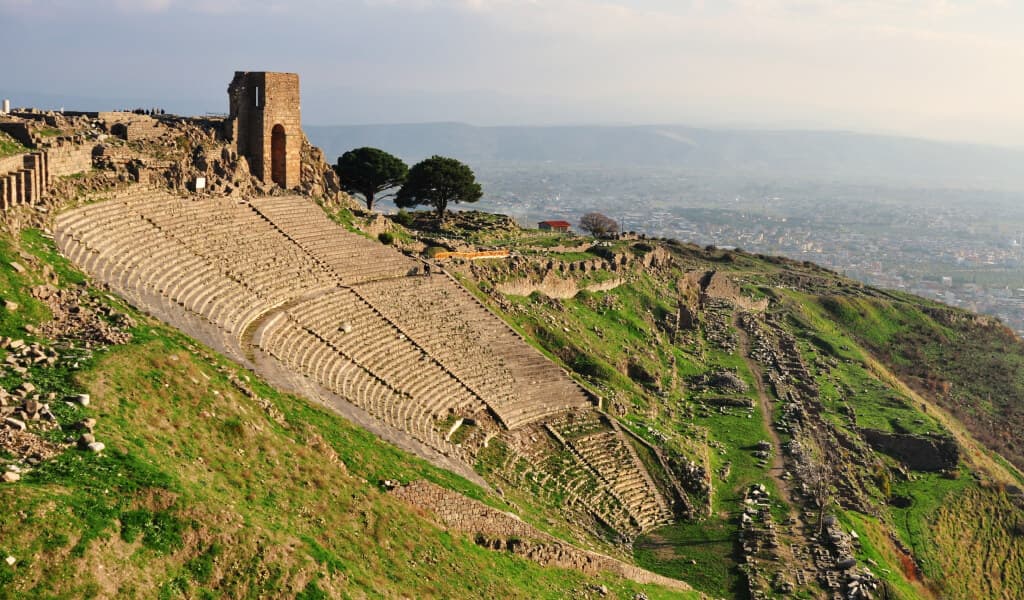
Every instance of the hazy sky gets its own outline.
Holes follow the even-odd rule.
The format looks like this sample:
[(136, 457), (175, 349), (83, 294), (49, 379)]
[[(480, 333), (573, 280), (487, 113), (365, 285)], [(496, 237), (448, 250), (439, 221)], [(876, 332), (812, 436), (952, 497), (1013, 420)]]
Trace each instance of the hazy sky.
[(226, 112), (226, 87), (234, 70), (291, 70), (301, 74), (304, 121), (309, 124), (462, 121), (478, 124), (640, 123), (848, 129), (1024, 146), (1024, 0), (334, 0), (0, 0), (0, 96), (75, 106), (154, 105), (182, 113)]

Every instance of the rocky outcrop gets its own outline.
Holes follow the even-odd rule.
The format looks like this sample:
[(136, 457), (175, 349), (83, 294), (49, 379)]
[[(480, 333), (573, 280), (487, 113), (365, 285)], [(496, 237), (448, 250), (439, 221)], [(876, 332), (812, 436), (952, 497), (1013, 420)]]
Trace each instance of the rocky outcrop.
[(919, 471), (943, 471), (953, 469), (957, 466), (960, 454), (959, 447), (952, 438), (935, 435), (898, 434), (871, 429), (861, 429), (860, 431), (865, 440), (873, 449), (888, 455), (905, 464), (911, 469)]
[(721, 272), (709, 271), (703, 275), (700, 281), (702, 292), (702, 301), (709, 299), (725, 300), (745, 310), (752, 311), (763, 311), (767, 309), (768, 299), (755, 300), (743, 295), (739, 287), (728, 277)]
[(579, 291), (584, 290), (595, 292), (611, 291), (624, 283), (623, 278), (614, 278), (598, 283), (581, 286), (576, 278), (562, 278), (549, 271), (541, 281), (533, 281), (527, 278), (523, 278), (497, 284), (494, 289), (504, 294), (509, 295), (528, 296), (535, 292), (539, 292), (551, 298), (560, 299), (567, 299), (575, 297)]
[(321, 149), (312, 145), (303, 134), (300, 158), (301, 170), (300, 191), (306, 195), (316, 198), (325, 197), (332, 199), (341, 191), (340, 184), (337, 176), (326, 160)]

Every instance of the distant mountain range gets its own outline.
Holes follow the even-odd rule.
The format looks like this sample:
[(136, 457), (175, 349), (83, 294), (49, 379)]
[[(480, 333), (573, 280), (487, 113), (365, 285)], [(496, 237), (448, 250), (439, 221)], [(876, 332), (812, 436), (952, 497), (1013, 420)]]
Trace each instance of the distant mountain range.
[(434, 154), (456, 157), (473, 165), (500, 163), (541, 163), (590, 166), (594, 165), (675, 168), (707, 174), (869, 182), (932, 187), (956, 187), (1024, 190), (1024, 149), (930, 141), (912, 138), (827, 131), (715, 130), (672, 125), (619, 126), (481, 127), (458, 123), (427, 123), (347, 126), (305, 126), (312, 143), (322, 148), (332, 163), (343, 151), (360, 146), (377, 146), (412, 162)]

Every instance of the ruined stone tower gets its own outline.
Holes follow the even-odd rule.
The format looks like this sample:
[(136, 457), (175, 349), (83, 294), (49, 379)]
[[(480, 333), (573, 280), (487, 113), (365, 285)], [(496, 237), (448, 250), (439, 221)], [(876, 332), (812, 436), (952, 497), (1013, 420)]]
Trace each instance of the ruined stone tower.
[(300, 184), (300, 155), (302, 143), (298, 75), (293, 73), (257, 72), (236, 71), (228, 89), (230, 111), (226, 134), (234, 143), (238, 154), (248, 159), (251, 172), (265, 183), (275, 183), (288, 190)]

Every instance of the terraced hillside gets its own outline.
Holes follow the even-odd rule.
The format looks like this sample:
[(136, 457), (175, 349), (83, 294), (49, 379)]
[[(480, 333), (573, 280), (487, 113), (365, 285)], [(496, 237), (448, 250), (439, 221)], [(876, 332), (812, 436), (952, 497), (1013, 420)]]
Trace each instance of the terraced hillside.
[[(357, 598), (361, 597), (484, 598), (645, 597), (655, 600), (701, 597), (684, 586), (592, 552), (584, 554), (516, 519), (518, 540), (529, 541), (543, 567), (525, 557), (481, 547), (472, 533), (447, 525), (431, 512), (433, 505), (415, 506), (379, 482), (419, 483), (398, 490), (440, 489), (476, 510), (507, 516), (515, 508), (484, 488), (400, 450), (306, 399), (280, 392), (257, 375), (130, 306), (91, 281), (61, 256), (47, 232), (27, 228), (16, 235), (0, 232), (0, 460), (0, 599), (167, 598)], [(664, 584), (637, 583), (630, 578)]]
[[(276, 382), (369, 418), (387, 437), (473, 479), (475, 456), (498, 437), (512, 456), (530, 456), (544, 466), (555, 452), (565, 458), (539, 470), (550, 488), (571, 497), (564, 510), (576, 512), (584, 527), (601, 538), (606, 528), (627, 540), (673, 519), (672, 502), (654, 482), (617, 427), (599, 417), (592, 396), (445, 273), (426, 274), (419, 261), (335, 225), (317, 205), (300, 196), (268, 197), (250, 201), (184, 198), (148, 188), (133, 188), (114, 197), (64, 213), (57, 218), (54, 231), (57, 247), (83, 270), (135, 304), (243, 364), (258, 369)], [(563, 440), (543, 422), (576, 418), (596, 423), (593, 440)], [(561, 468), (574, 468), (577, 478), (561, 477)]]
[[(5, 363), (28, 371), (43, 390), (91, 391), (104, 411), (51, 402), (59, 427), (28, 420), (28, 432), (56, 444), (39, 464), (23, 459), (26, 500), (10, 501), (15, 487), (0, 487), (10, 509), (0, 508), (0, 550), (53, 565), (98, 563), (116, 573), (117, 588), (189, 597), (210, 591), (252, 597), (282, 588), (297, 596), (404, 595), (493, 597), (500, 594), (476, 551), (498, 550), (493, 567), (509, 575), (509, 553), (590, 573), (608, 568), (635, 583), (606, 574), (607, 589), (553, 584), (547, 570), (528, 570), (539, 596), (636, 597), (640, 580), (649, 598), (694, 588), (715, 598), (1017, 598), (1024, 569), (1024, 477), (1016, 467), (1019, 433), (1001, 420), (1022, 410), (1024, 345), (992, 320), (910, 296), (867, 287), (811, 264), (666, 240), (570, 238), (517, 228), (501, 216), (453, 215), (438, 228), (429, 217), (410, 219), (416, 229), (391, 228), (409, 255), (335, 225), (361, 222), (349, 209), (291, 196), (239, 199), (183, 197), (132, 186), (55, 217), (52, 242), (99, 284), (231, 358), (233, 365), (188, 342), (126, 307), (98, 329), (110, 340), (129, 330), (137, 339), (94, 367), (75, 340), (60, 340), (50, 348), (7, 344)], [(26, 231), (21, 258), (35, 278), (58, 277), (104, 305), (118, 300), (94, 289), (35, 231)], [(10, 335), (44, 297), (60, 323), (76, 323), (89, 311), (62, 309), (67, 291), (32, 287), (32, 297), (0, 290), (22, 313), (0, 312), (0, 333)], [(447, 261), (429, 277), (413, 253), (438, 240), (515, 250), (509, 258)], [(59, 568), (8, 569), (0, 563), (0, 575), (18, 590), (84, 595)], [(114, 453), (67, 447), (93, 413)], [(257, 373), (274, 386), (322, 402), (369, 431), (336, 428), (337, 418), (265, 387)], [(20, 412), (43, 411), (15, 374), (0, 375), (0, 386), (17, 391)], [(54, 536), (6, 524), (60, 514)], [(236, 510), (265, 537), (255, 540), (231, 528)], [(377, 437), (414, 451), (443, 470), (403, 457)], [(530, 595), (522, 576), (508, 575), (510, 597)], [(434, 577), (447, 560), (460, 571), (459, 583)], [(426, 534), (409, 508), (449, 530)], [(66, 380), (47, 372), (85, 365), (86, 373)], [(110, 472), (124, 501), (103, 495)], [(336, 478), (341, 464), (359, 481)], [(366, 487), (366, 502), (347, 502)], [(104, 552), (128, 558), (114, 565)]]

